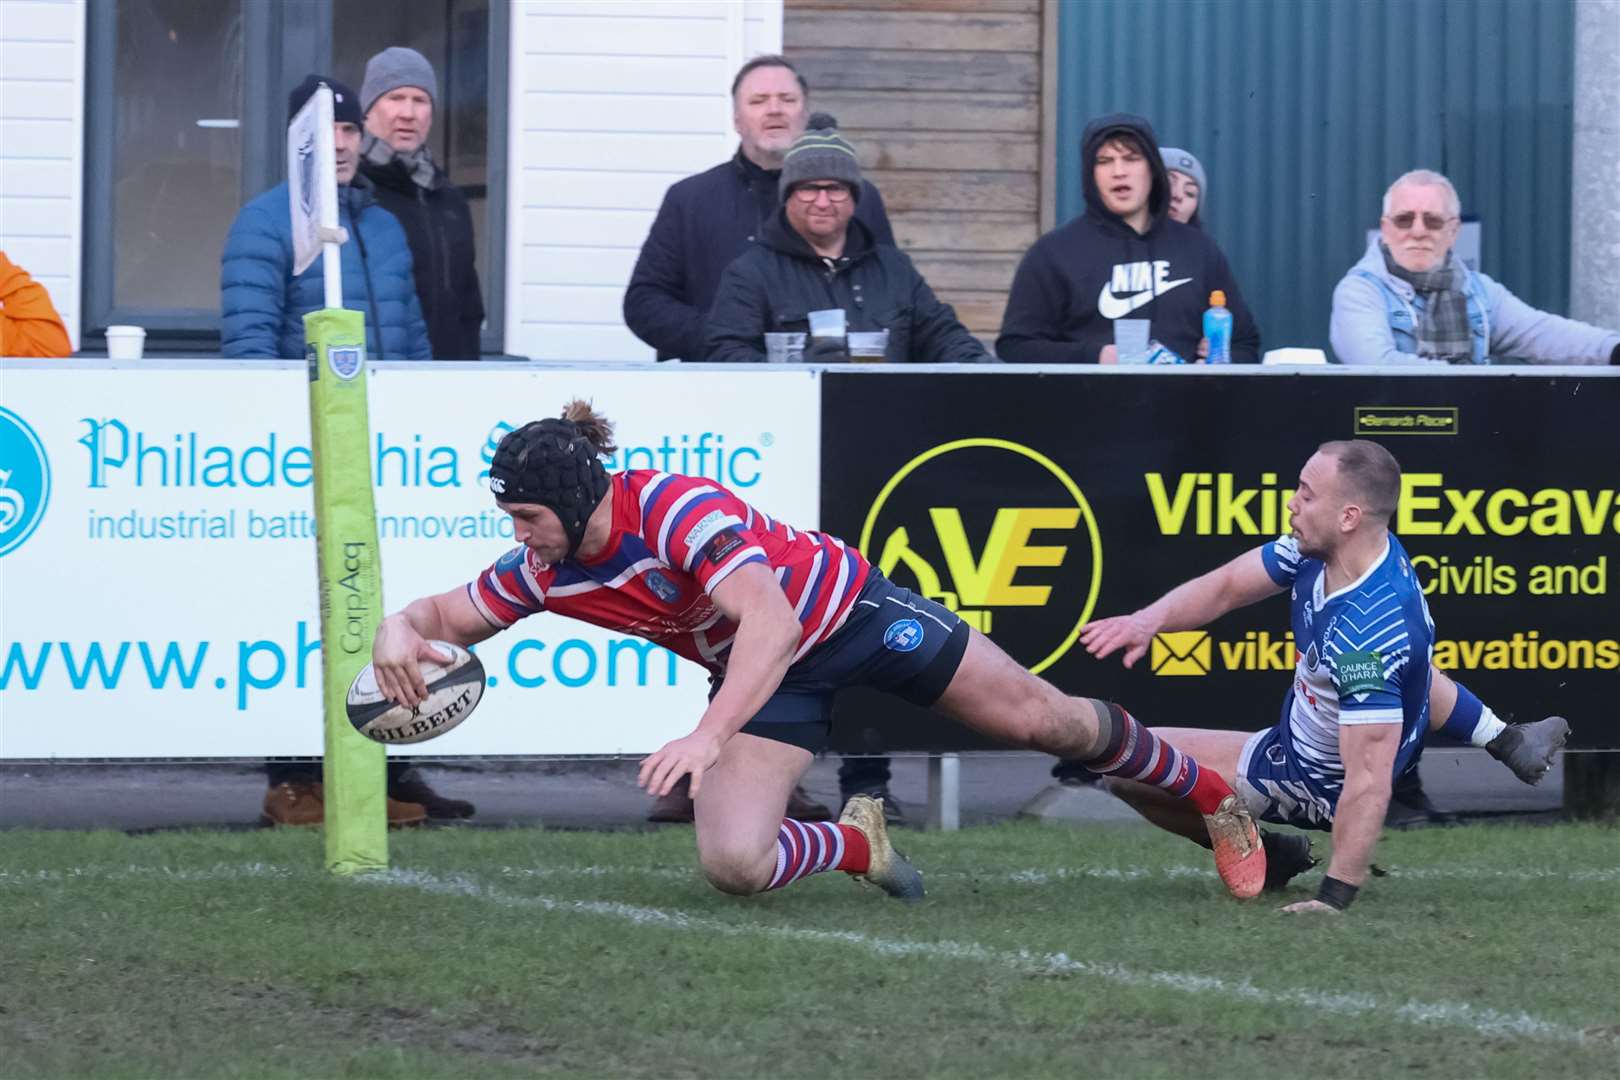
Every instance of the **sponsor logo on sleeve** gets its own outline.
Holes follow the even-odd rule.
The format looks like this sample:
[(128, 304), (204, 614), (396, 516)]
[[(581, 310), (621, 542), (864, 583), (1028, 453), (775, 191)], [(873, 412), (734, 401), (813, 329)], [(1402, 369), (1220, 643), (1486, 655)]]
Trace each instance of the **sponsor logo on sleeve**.
[(693, 526), (684, 537), (684, 545), (689, 551), (702, 547), (707, 540), (726, 526), (728, 516), (725, 511), (718, 509), (710, 511)]
[(1384, 689), (1385, 683), (1382, 658), (1376, 650), (1341, 653), (1336, 662), (1339, 692), (1341, 697), (1353, 694), (1373, 692)]
[(711, 537), (702, 551), (702, 557), (712, 565), (718, 566), (724, 558), (746, 543), (746, 538), (739, 527), (731, 526)]

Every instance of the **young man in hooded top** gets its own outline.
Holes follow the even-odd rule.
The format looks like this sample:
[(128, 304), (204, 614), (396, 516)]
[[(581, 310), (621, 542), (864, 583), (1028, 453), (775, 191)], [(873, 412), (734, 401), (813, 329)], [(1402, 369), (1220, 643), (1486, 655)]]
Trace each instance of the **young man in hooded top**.
[(1234, 321), (1231, 349), (1233, 363), (1258, 363), (1261, 335), (1223, 255), (1208, 234), (1170, 218), (1171, 185), (1152, 127), (1141, 117), (1122, 113), (1100, 117), (1086, 126), (1082, 140), (1084, 215), (1042, 236), (1024, 257), (1014, 278), (996, 351), (1002, 361), (1022, 363), (1116, 363), (1113, 321), (1122, 318), (1151, 320), (1151, 337), (1190, 362), (1200, 355), (1203, 315), (1215, 290), (1223, 291)]

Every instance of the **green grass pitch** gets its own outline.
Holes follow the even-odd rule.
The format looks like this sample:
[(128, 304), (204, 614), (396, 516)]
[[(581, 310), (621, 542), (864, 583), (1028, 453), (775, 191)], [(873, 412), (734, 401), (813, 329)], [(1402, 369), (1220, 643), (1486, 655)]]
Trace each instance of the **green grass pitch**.
[[(1386, 834), (1376, 857), (1391, 873), (1372, 882), (1346, 917), (1283, 917), (1274, 898), (1244, 905), (1226, 898), (1199, 848), (1140, 827), (1061, 828), (1017, 823), (947, 835), (904, 832), (897, 838), (926, 872), (931, 898), (908, 908), (831, 873), (746, 901), (713, 892), (696, 872), (691, 829), (610, 834), (446, 829), (393, 835), (393, 871), (355, 880), (322, 872), (320, 836), (310, 833), (0, 833), (0, 1075), (15, 1077), (806, 1077), (1531, 1077), (1620, 1076), (1620, 834), (1602, 827), (1489, 825)], [(1310, 896), (1320, 875), (1310, 874), (1288, 896)]]

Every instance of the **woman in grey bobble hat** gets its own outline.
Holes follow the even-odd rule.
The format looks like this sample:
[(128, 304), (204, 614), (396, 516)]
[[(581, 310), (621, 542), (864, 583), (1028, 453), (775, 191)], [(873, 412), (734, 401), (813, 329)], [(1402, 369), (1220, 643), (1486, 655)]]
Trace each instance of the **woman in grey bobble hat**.
[(1190, 151), (1173, 147), (1161, 147), (1161, 156), (1170, 178), (1171, 190), (1170, 217), (1179, 222), (1203, 229), (1200, 213), (1208, 191), (1206, 175), (1203, 166)]
[(428, 144), (440, 93), (432, 64), (417, 50), (397, 46), (382, 50), (367, 62), (360, 98), (365, 124), (360, 169), (376, 188), (376, 201), (398, 217), (405, 230), (413, 259), (416, 284), (435, 360), (477, 360), (481, 352), (480, 334), (485, 313), (478, 280), (473, 226), (467, 200), (433, 158)]

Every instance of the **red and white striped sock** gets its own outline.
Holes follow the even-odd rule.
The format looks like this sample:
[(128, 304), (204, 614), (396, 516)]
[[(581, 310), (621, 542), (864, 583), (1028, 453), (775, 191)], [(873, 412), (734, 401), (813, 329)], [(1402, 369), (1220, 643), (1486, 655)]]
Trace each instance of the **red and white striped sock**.
[(806, 822), (784, 818), (779, 829), (776, 868), (766, 889), (781, 888), (807, 875), (834, 869), (852, 873), (863, 873), (869, 868), (870, 850), (866, 835), (852, 826), (827, 822)]

